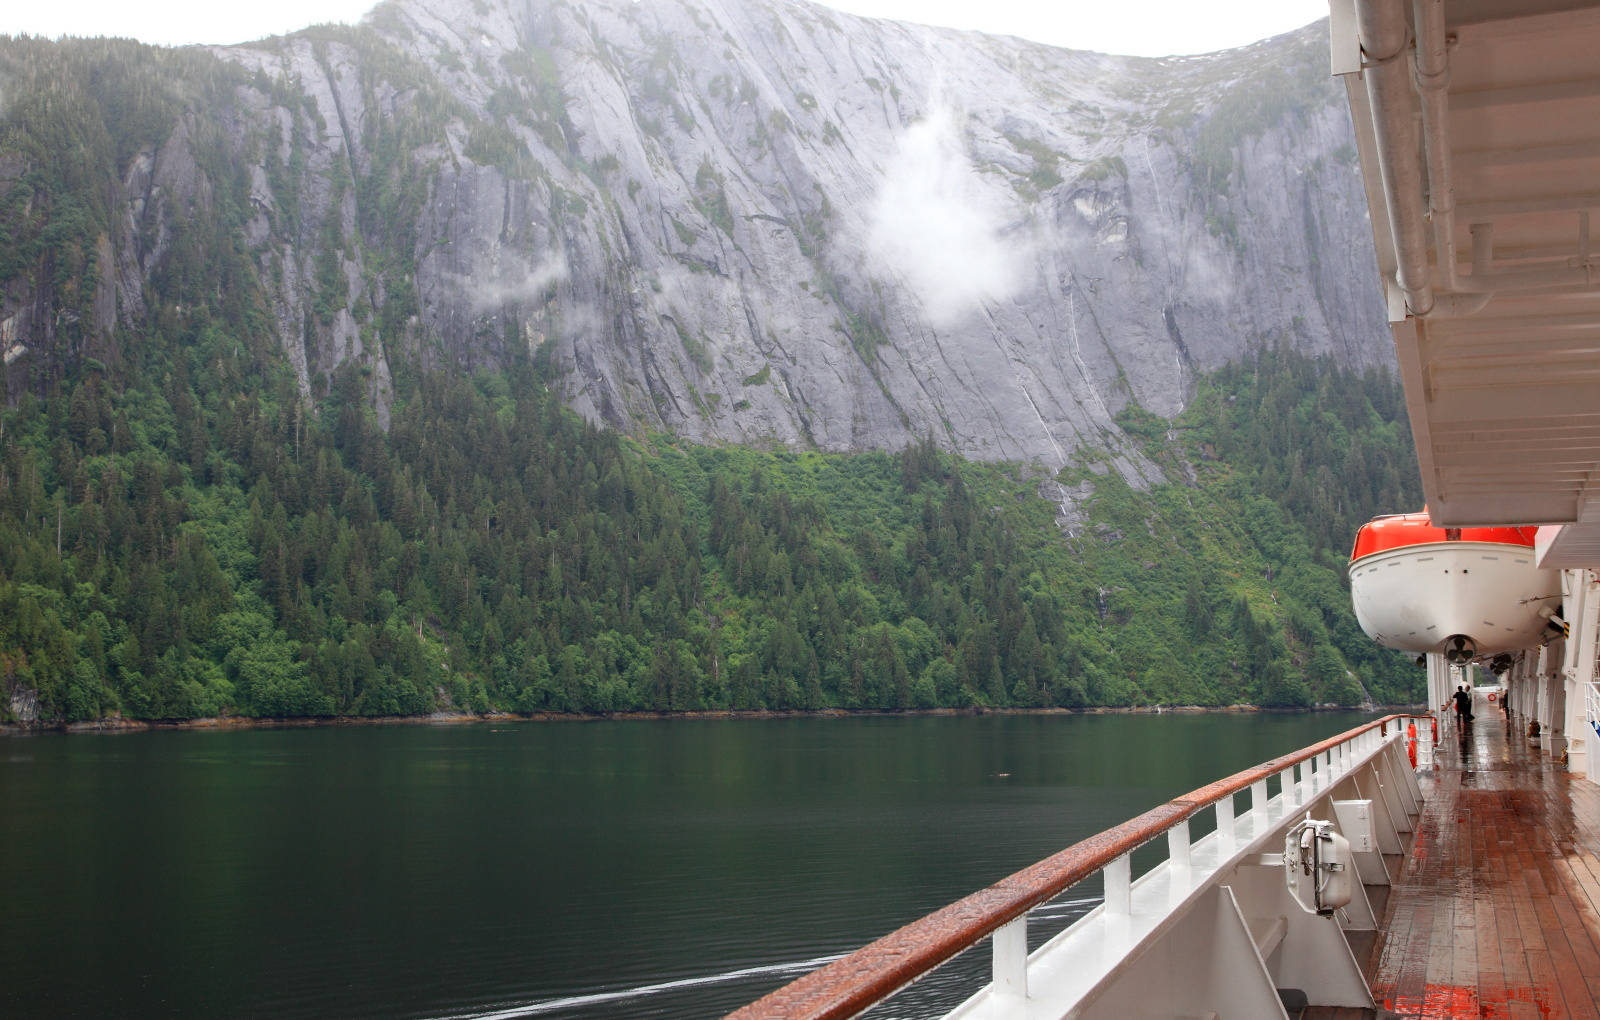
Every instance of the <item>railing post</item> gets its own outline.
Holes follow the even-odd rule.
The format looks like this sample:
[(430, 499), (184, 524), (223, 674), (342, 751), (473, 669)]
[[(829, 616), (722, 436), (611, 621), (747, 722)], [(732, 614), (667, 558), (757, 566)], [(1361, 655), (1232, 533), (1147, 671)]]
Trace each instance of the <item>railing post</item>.
[(995, 930), (993, 934), (993, 991), (995, 995), (1025, 1000), (1028, 994), (1027, 981), (1027, 929), (1028, 913), (1019, 917)]
[(1266, 780), (1261, 780), (1252, 785), (1252, 811), (1255, 821), (1254, 836), (1258, 838), (1265, 833), (1268, 822), (1268, 793)]
[(1235, 847), (1235, 830), (1234, 799), (1232, 794), (1228, 794), (1215, 804), (1219, 850), (1219, 858), (1225, 857)]
[(1191, 866), (1190, 852), (1191, 848), (1189, 819), (1184, 819), (1167, 830), (1167, 837), (1170, 868), (1174, 874), (1174, 880), (1180, 872), (1187, 880)]
[(1131, 911), (1131, 855), (1123, 854), (1106, 865), (1102, 872), (1105, 889), (1105, 909), (1107, 917), (1118, 918), (1127, 918)]

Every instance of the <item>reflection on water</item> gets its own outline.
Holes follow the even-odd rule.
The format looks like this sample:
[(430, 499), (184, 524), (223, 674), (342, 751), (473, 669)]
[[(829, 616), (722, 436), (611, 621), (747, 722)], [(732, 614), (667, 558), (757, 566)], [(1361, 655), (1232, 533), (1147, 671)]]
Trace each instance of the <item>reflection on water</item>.
[[(107, 1017), (709, 1017), (734, 1007), (845, 951), (1176, 794), (1354, 725), (1354, 714), (1278, 715), (1049, 716), (639, 721), (0, 737), (0, 854), (8, 881), (0, 919), (0, 1016)], [(892, 1016), (927, 1016), (966, 994), (987, 966), (987, 945), (966, 954), (895, 1003)], [(1095, 882), (1071, 890), (1030, 924), (1035, 946), (1095, 903)]]

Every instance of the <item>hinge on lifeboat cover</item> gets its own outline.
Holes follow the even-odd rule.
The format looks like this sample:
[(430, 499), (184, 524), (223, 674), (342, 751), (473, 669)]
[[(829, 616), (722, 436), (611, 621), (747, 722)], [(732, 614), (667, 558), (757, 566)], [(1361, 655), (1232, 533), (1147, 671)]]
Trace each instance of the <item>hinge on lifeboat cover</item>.
[(1461, 528), (1446, 528), (1446, 541), (1461, 541)]

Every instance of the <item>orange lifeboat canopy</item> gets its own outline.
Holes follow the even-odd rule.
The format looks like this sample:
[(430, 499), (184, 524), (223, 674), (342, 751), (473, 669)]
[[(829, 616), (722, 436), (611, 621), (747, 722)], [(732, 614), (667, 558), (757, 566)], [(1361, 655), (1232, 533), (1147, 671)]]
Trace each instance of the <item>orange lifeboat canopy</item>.
[(1351, 556), (1352, 562), (1374, 554), (1411, 546), (1454, 541), (1478, 542), (1533, 547), (1537, 527), (1474, 527), (1455, 529), (1438, 528), (1432, 525), (1425, 509), (1419, 513), (1391, 515), (1373, 519), (1358, 530)]
[(1376, 518), (1359, 529), (1348, 568), (1352, 606), (1361, 629), (1381, 645), (1413, 653), (1440, 653), (1456, 663), (1537, 646), (1546, 639), (1547, 619), (1561, 594), (1559, 573), (1537, 567), (1533, 546), (1536, 527), (1438, 528), (1424, 512)]

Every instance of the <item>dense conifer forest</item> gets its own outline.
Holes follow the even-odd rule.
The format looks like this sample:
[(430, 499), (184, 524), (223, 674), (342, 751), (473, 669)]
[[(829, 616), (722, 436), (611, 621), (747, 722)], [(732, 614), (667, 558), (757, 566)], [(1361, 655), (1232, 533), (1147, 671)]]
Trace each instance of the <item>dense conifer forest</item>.
[(1416, 509), (1421, 497), (1398, 383), (1270, 347), (1201, 380), (1189, 410), (1172, 422), (1130, 407), (1118, 418), (1170, 480), (1140, 492), (1091, 450), (1055, 479), (1084, 495), (1079, 520), (1060, 527), (1037, 465), (965, 463), (925, 441), (900, 452), (850, 455), (691, 446), (668, 435), (604, 431), (566, 411), (545, 350), (496, 370), (471, 369), (406, 334), (408, 237), (403, 225), (423, 187), (401, 169), (359, 181), (357, 243), (388, 276), (388, 300), (362, 328), (395, 369), (393, 417), (385, 431), (371, 406), (370, 366), (352, 360), (303, 400), (271, 330), (256, 269), (241, 239), (249, 192), (197, 124), (195, 147), (215, 189), (177, 223), (144, 295), (148, 314), (107, 334), (92, 329), (105, 238), (117, 214), (105, 190), (136, 150), (169, 132), (180, 107), (238, 77), (201, 54), (102, 41), (65, 45), (10, 39), (0, 50), (0, 67), (13, 83), (0, 134), (0, 289), (44, 265), (56, 331), (22, 376), (0, 370), (0, 685), (0, 718), (56, 723), (111, 717), (410, 715), (444, 710), (554, 712), (1257, 704), (1272, 706), (1414, 702), (1421, 673), (1362, 636), (1350, 611), (1342, 564), (1355, 527), (1374, 513)]
[(925, 442), (897, 454), (830, 455), (684, 446), (660, 435), (637, 440), (598, 429), (564, 410), (532, 361), (498, 373), (406, 372), (390, 432), (379, 431), (350, 368), (318, 407), (306, 409), (270, 353), (254, 357), (215, 323), (164, 342), (152, 335), (119, 371), (90, 366), (41, 397), (30, 392), (0, 420), (0, 667), (9, 685), (38, 691), (41, 718), (388, 715), (455, 709), (533, 712), (1258, 703), (1281, 706), (1413, 699), (1415, 667), (1371, 644), (1356, 627), (1340, 577), (1345, 545), (1359, 520), (1416, 503), (1399, 393), (1393, 381), (1270, 350), (1210, 377), (1190, 411), (1175, 424), (1130, 410), (1123, 419), (1176, 481), (1140, 493), (1093, 460), (1061, 477), (1096, 485), (1078, 534), (1063, 534), (1029, 467), (963, 463)]

